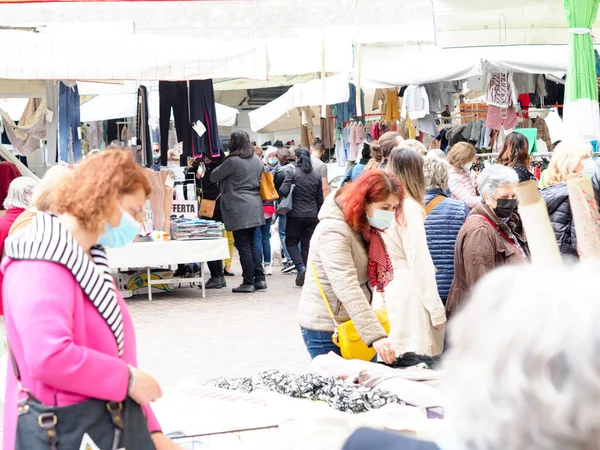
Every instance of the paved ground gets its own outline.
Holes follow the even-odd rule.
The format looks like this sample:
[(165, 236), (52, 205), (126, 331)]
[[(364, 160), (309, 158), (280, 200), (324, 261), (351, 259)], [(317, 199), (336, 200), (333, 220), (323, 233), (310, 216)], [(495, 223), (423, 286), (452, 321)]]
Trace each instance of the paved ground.
[[(307, 370), (310, 361), (303, 344), (296, 318), (296, 314), (300, 290), (294, 283), (295, 275), (282, 275), (278, 268), (274, 268), (274, 275), (268, 277), (269, 290), (253, 294), (233, 294), (230, 288), (241, 283), (241, 276), (227, 278), (230, 287), (219, 290), (207, 290), (207, 297), (202, 300), (200, 288), (182, 288), (170, 293), (155, 295), (152, 303), (143, 295), (129, 300), (128, 304), (135, 325), (138, 349), (139, 367), (156, 377), (163, 388), (175, 388), (183, 380), (189, 379), (202, 381), (221, 376), (245, 376), (271, 368), (297, 372)], [(4, 336), (4, 320), (0, 324), (0, 335)], [(235, 273), (240, 274), (240, 266), (234, 266)], [(0, 403), (0, 419), (4, 407)]]

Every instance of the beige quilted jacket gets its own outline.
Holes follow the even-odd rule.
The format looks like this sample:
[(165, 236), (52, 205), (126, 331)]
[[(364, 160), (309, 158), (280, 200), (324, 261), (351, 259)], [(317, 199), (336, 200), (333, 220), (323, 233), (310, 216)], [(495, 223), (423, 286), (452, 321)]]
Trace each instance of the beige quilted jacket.
[(317, 273), (337, 322), (341, 323), (352, 319), (364, 342), (370, 346), (377, 340), (388, 337), (375, 315), (371, 305), (372, 295), (367, 276), (368, 260), (367, 250), (362, 236), (352, 230), (345, 221), (342, 211), (335, 201), (335, 195), (330, 195), (325, 201), (319, 215), (320, 222), (315, 231), (311, 241), (309, 257), (309, 264), (299, 306), (299, 323), (301, 327), (312, 331), (333, 332), (334, 326), (317, 286), (310, 265), (310, 260), (314, 263)]

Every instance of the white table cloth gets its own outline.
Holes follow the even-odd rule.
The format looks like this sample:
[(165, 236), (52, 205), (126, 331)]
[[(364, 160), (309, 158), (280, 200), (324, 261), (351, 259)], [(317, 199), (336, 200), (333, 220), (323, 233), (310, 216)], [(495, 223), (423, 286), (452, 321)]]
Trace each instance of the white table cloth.
[[(222, 260), (230, 257), (227, 239), (221, 238), (213, 240), (166, 241), (134, 243), (121, 248), (107, 248), (107, 254), (109, 262), (109, 266), (113, 269), (138, 268), (146, 267), (148, 274), (149, 290), (148, 294), (149, 300), (152, 300), (151, 284), (158, 284), (188, 282), (192, 283), (197, 282), (201, 284), (203, 298), (205, 294), (204, 267), (205, 262)], [(201, 278), (177, 278), (165, 280), (151, 280), (151, 268), (185, 263), (200, 263), (201, 271)]]

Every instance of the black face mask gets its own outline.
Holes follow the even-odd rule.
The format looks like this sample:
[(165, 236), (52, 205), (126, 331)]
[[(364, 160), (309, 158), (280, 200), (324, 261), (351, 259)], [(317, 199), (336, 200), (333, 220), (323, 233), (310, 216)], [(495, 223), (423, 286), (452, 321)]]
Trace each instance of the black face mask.
[(498, 218), (503, 219), (510, 217), (514, 213), (517, 208), (517, 199), (497, 199), (497, 205), (494, 211)]

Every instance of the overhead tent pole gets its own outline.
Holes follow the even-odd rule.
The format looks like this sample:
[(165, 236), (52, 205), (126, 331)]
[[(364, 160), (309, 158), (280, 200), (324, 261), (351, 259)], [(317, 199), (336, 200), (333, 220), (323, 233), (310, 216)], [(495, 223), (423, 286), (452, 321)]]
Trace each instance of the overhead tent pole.
[(564, 122), (570, 138), (588, 141), (598, 140), (600, 136), (600, 115), (598, 99), (598, 87), (595, 56), (591, 33), (591, 28), (596, 21), (600, 0), (564, 0), (564, 7), (570, 31), (569, 44), (569, 65), (566, 82), (564, 106)]

